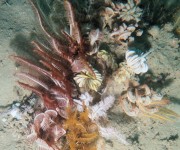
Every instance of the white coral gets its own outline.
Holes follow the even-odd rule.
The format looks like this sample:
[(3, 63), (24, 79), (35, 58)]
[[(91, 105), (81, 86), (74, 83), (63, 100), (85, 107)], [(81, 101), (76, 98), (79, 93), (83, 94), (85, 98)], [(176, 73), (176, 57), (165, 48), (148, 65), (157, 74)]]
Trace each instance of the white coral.
[(79, 100), (75, 99), (73, 100), (77, 105), (77, 110), (81, 112), (84, 110), (83, 105), (83, 104), (88, 107), (90, 106), (88, 105), (92, 102), (93, 98), (88, 92), (84, 92), (86, 93), (81, 94), (79, 98)]
[(88, 107), (90, 111), (89, 116), (92, 120), (96, 120), (96, 122), (99, 118), (100, 117), (106, 117), (107, 115), (107, 111), (113, 106), (115, 99), (115, 97), (110, 95), (111, 96), (108, 96), (103, 99), (98, 103), (93, 106), (90, 106), (89, 103), (92, 102), (93, 98), (90, 94), (86, 92), (87, 93), (81, 94), (80, 99), (81, 100), (78, 100), (74, 99), (74, 101), (77, 105), (77, 107), (78, 111), (82, 111), (83, 109), (83, 104)]
[(115, 97), (114, 97), (110, 95), (111, 96), (109, 96), (105, 98), (95, 105), (91, 107), (91, 114), (90, 112), (89, 117), (93, 120), (98, 120), (99, 117), (106, 117), (107, 115), (107, 111), (113, 106), (115, 99)]
[(130, 144), (126, 141), (126, 140), (125, 136), (116, 130), (115, 128), (111, 127), (105, 127), (99, 126), (99, 132), (101, 136), (108, 140), (112, 140), (115, 139), (116, 141), (116, 139), (123, 144), (128, 145)]
[(148, 52), (144, 54), (139, 56), (139, 55), (136, 54), (136, 51), (132, 50), (128, 50), (127, 52), (126, 50), (126, 54), (125, 56), (127, 63), (128, 67), (130, 67), (135, 74), (137, 74), (144, 73), (148, 71), (148, 66), (146, 62), (146, 56), (153, 50), (151, 50)]
[(114, 128), (109, 126), (110, 127), (102, 127), (98, 121), (99, 118), (102, 117), (106, 117), (107, 115), (107, 111), (113, 106), (115, 99), (115, 97), (110, 95), (111, 96), (106, 97), (94, 106), (90, 106), (89, 103), (92, 102), (92, 98), (90, 94), (86, 92), (87, 93), (81, 94), (80, 99), (81, 100), (75, 100), (74, 98), (74, 102), (76, 102), (78, 110), (82, 111), (83, 109), (82, 104), (83, 106), (83, 103), (88, 107), (90, 111), (89, 116), (89, 118), (96, 122), (97, 123), (99, 132), (102, 137), (108, 140), (117, 140), (123, 144), (128, 145), (130, 144), (126, 141), (126, 140), (125, 136), (118, 131)]

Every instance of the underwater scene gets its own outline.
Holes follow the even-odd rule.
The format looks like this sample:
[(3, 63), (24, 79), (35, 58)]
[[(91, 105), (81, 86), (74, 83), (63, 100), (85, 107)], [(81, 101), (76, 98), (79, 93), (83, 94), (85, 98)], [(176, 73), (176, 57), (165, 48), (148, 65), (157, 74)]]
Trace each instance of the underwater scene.
[(0, 150), (180, 150), (180, 0), (0, 0), (0, 119)]

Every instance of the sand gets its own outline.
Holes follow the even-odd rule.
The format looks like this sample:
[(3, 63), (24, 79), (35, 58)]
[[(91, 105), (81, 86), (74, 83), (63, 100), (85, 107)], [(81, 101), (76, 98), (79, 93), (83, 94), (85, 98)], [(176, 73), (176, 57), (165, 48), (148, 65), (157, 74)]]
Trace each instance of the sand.
[[(31, 49), (30, 45), (31, 39), (31, 34), (37, 29), (38, 23), (29, 3), (25, 0), (4, 0), (0, 2), (0, 83), (1, 87), (0, 92), (0, 110), (1, 114), (0, 119), (0, 149), (9, 150), (26, 150), (33, 149), (31, 146), (26, 144), (25, 139), (24, 130), (20, 128), (23, 125), (14, 125), (14, 121), (10, 119), (10, 121), (5, 117), (3, 112), (5, 107), (6, 106), (16, 101), (21, 101), (23, 97), (30, 95), (30, 92), (23, 89), (16, 83), (17, 78), (14, 75), (17, 69), (17, 65), (9, 58), (10, 55), (19, 54), (27, 56), (27, 54)], [(166, 150), (178, 150), (180, 146), (180, 120), (178, 119), (175, 123), (155, 121), (147, 118), (137, 119), (132, 119), (124, 115), (119, 113), (119, 108), (113, 108), (109, 113), (109, 119), (112, 123), (117, 124), (117, 129), (126, 136), (128, 141), (132, 143), (130, 146), (125, 146), (116, 141), (106, 141), (105, 148), (107, 150), (111, 149), (116, 150)], [(168, 46), (167, 42), (172, 39), (170, 35), (174, 36), (172, 32), (165, 29), (162, 30), (163, 35), (154, 40), (149, 36), (149, 40), (154, 48), (156, 49), (148, 58), (148, 63), (150, 67), (150, 71), (154, 76), (158, 76), (163, 73), (168, 76), (163, 83), (159, 83), (156, 89), (162, 93), (168, 95), (172, 103), (167, 107), (180, 114), (180, 92), (179, 88), (180, 82), (180, 48), (175, 46)], [(165, 43), (161, 42), (164, 36), (170, 36)], [(23, 122), (25, 125), (27, 122)]]

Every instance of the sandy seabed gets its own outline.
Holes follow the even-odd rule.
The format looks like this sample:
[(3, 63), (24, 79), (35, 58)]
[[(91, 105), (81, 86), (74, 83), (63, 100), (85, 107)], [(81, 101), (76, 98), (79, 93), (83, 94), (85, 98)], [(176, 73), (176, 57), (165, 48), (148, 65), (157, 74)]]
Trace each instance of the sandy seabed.
[[(4, 120), (4, 108), (15, 101), (20, 101), (25, 96), (30, 94), (30, 92), (23, 89), (17, 85), (16, 81), (17, 79), (13, 76), (17, 68), (16, 64), (8, 57), (14, 54), (21, 55), (28, 55), (28, 48), (30, 47), (31, 33), (37, 29), (38, 23), (30, 5), (26, 0), (19, 0), (7, 1), (5, 0), (0, 2), (0, 83), (1, 87), (0, 92), (0, 110), (1, 114), (0, 119), (0, 149), (7, 150), (28, 150), (34, 148), (26, 143), (24, 130), (20, 131), (21, 127), (17, 128), (17, 126), (12, 123), (6, 124), (7, 120)], [(130, 146), (125, 146), (116, 141), (106, 141), (104, 149), (123, 150), (178, 150), (180, 147), (180, 119), (173, 123), (169, 122), (161, 122), (152, 120), (147, 118), (143, 119), (132, 119), (123, 115), (118, 112), (117, 108), (113, 108), (109, 115), (109, 120), (113, 123), (118, 124), (117, 129), (127, 137), (132, 143)], [(162, 88), (159, 89), (163, 94), (167, 94), (172, 102), (168, 107), (169, 108), (179, 114), (180, 114), (180, 64), (180, 50), (179, 46), (174, 48), (166, 46), (163, 46), (163, 42), (161, 42), (162, 36), (157, 40), (149, 39), (156, 51), (151, 54), (148, 59), (148, 63), (150, 67), (150, 71), (156, 76), (162, 73), (168, 75), (166, 80), (170, 81)], [(163, 36), (169, 36), (170, 33), (166, 34), (165, 28), (162, 32)]]

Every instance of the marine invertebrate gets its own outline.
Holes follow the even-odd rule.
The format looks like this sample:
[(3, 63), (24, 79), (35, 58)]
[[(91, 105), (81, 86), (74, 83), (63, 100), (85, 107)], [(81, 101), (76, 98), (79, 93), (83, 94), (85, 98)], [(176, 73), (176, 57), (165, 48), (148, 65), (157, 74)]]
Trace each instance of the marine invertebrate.
[(131, 25), (127, 26), (124, 22), (120, 27), (119, 25), (119, 29), (114, 30), (110, 35), (111, 38), (115, 40), (113, 41), (115, 41), (123, 45), (126, 45), (127, 47), (127, 42), (129, 41), (133, 41), (133, 37), (131, 37), (132, 32), (134, 32), (136, 28), (135, 26)]
[[(87, 109), (83, 112), (79, 112), (73, 108), (74, 104), (72, 97), (76, 97), (78, 94), (74, 80), (76, 81), (79, 86), (89, 89), (97, 91), (98, 87), (101, 85), (102, 79), (101, 75), (95, 70), (91, 66), (88, 61), (87, 54), (93, 50), (94, 45), (98, 46), (99, 35), (99, 30), (96, 30), (94, 33), (90, 34), (90, 41), (88, 42), (82, 39), (78, 25), (78, 24), (75, 20), (75, 15), (71, 3), (68, 1), (64, 1), (64, 3), (70, 27), (70, 33), (63, 31), (62, 32), (66, 42), (61, 41), (60, 39), (48, 32), (44, 26), (41, 14), (32, 1), (32, 5), (39, 19), (41, 27), (48, 39), (50, 44), (50, 49), (41, 43), (33, 41), (32, 43), (35, 47), (34, 51), (40, 58), (40, 65), (37, 65), (26, 59), (18, 56), (11, 56), (18, 63), (29, 67), (33, 73), (25, 72), (16, 73), (17, 76), (27, 79), (34, 83), (26, 84), (22, 82), (19, 82), (20, 85), (32, 91), (41, 97), (46, 111), (37, 115), (34, 119), (34, 123), (31, 127), (31, 134), (27, 137), (38, 144), (38, 149), (46, 149), (50, 150), (55, 149), (61, 149), (56, 145), (62, 135), (63, 136), (67, 131), (66, 139), (69, 143), (64, 145), (71, 149), (95, 149), (96, 146), (92, 144), (98, 136), (97, 128), (95, 132), (89, 128), (90, 124), (96, 125), (88, 118), (88, 113)], [(66, 118), (64, 125), (64, 130), (62, 127), (62, 121)], [(71, 111), (67, 108), (73, 109)]]
[[(54, 120), (55, 119), (52, 119), (48, 122), (45, 121), (50, 117), (46, 115), (46, 111), (43, 115), (39, 115), (44, 119), (41, 120), (37, 123), (40, 127), (40, 131), (44, 134), (46, 134), (45, 130), (46, 132), (51, 127), (51, 123), (56, 122), (56, 120), (62, 119), (62, 123), (66, 121), (67, 124), (66, 132), (68, 133), (66, 137), (64, 135), (63, 141), (66, 145), (62, 148), (65, 149), (91, 149), (95, 148), (94, 142), (96, 139), (96, 135), (98, 134), (94, 134), (93, 129), (97, 130), (96, 124), (90, 121), (89, 120), (87, 124), (92, 123), (90, 127), (86, 127), (86, 123), (82, 122), (80, 117), (82, 116), (85, 111), (77, 112), (76, 111), (74, 107), (70, 107), (70, 108), (72, 112), (70, 113), (65, 113), (67, 114), (65, 116), (60, 113), (66, 120), (59, 117)], [(94, 117), (93, 115), (94, 120), (96, 120), (100, 117), (102, 117), (106, 116), (107, 111), (113, 104), (115, 99), (111, 96), (104, 99), (100, 102), (94, 106), (92, 106), (92, 114), (96, 116)], [(51, 97), (49, 95), (47, 96), (53, 99), (57, 100), (58, 101), (58, 105), (53, 106), (52, 110), (53, 109), (59, 112), (60, 106), (65, 107), (61, 110), (64, 110), (66, 112), (65, 109), (69, 102), (71, 103), (66, 95), (62, 95), (58, 97), (54, 97), (53, 89), (52, 92)], [(118, 138), (125, 143), (122, 139), (121, 134), (117, 133), (117, 131), (112, 129), (111, 127), (107, 128), (100, 127), (100, 134), (107, 138), (108, 139), (114, 139), (114, 137)], [(64, 77), (68, 80), (70, 79), (70, 87), (72, 84), (72, 91), (73, 91), (74, 83), (72, 79), (72, 74), (73, 72), (76, 77), (82, 73), (83, 73), (83, 69), (82, 71), (80, 67), (80, 72), (81, 73), (73, 71), (77, 69), (76, 67), (70, 74), (68, 74), (69, 70), (66, 71), (66, 68), (63, 72), (63, 69), (59, 71), (63, 73)], [(33, 78), (31, 75), (31, 80), (35, 79), (36, 83), (38, 83), (39, 84), (41, 88), (46, 88), (47, 84), (51, 83), (52, 87), (56, 87), (55, 84), (58, 84), (58, 81), (54, 84), (53, 81), (55, 81), (53, 77), (52, 81), (45, 84), (44, 80), (49, 77), (47, 76), (42, 77), (44, 78), (39, 77), (43, 81), (41, 82), (37, 80), (38, 78)], [(49, 144), (43, 140), (41, 138), (37, 138), (36, 140), (37, 144), (38, 142), (39, 148), (52, 149), (57, 149), (51, 144)], [(82, 82), (82, 83), (76, 81), (80, 86), (84, 82), (86, 86), (87, 85), (88, 85), (87, 90), (89, 87), (92, 89), (97, 91), (98, 88), (94, 88), (93, 86), (89, 86), (89, 82), (94, 82), (87, 80)], [(76, 56), (80, 56), (78, 52), (74, 54), (74, 51), (73, 53), (69, 53), (69, 58), (71, 56), (77, 59)], [(69, 88), (68, 90), (65, 83), (60, 85), (64, 90), (65, 88), (65, 92), (68, 92)], [(88, 76), (92, 76), (94, 74), (89, 71), (89, 72), (85, 69), (88, 73), (87, 72), (87, 76), (83, 76), (82, 78), (86, 78)], [(95, 40), (91, 40), (94, 42), (89, 42), (91, 46), (95, 44), (98, 36), (95, 36)], [(25, 60), (25, 63), (33, 68), (33, 65)], [(95, 74), (96, 78), (90, 77), (90, 80), (96, 80), (97, 76)], [(65, 44), (65, 47), (71, 42), (63, 43), (63, 47)], [(45, 70), (54, 72), (54, 68), (50, 71), (47, 67)], [(55, 58), (60, 58), (56, 54), (52, 57)], [(36, 134), (35, 130), (31, 132), (36, 136), (38, 135)], [(72, 92), (69, 97), (74, 97), (74, 96), (73, 92)], [(74, 118), (79, 121), (75, 122), (72, 116), (76, 116)], [(72, 48), (74, 46), (78, 46), (78, 44), (72, 44)], [(75, 66), (71, 66), (70, 60), (66, 62), (69, 62), (69, 66), (73, 67)], [(65, 52), (69, 52), (69, 51), (68, 47), (65, 51)], [(55, 138), (54, 141), (58, 141), (58, 138)], [(101, 56), (105, 56), (107, 55), (103, 53)], [(19, 61), (23, 62), (23, 59), (19, 59)], [(46, 89), (45, 95), (46, 93), (51, 87), (49, 87), (47, 91)], [(59, 130), (56, 126), (54, 130)], [(108, 135), (102, 134), (104, 133), (109, 133)], [(18, 74), (21, 76), (25, 76), (26, 75)], [(68, 123), (68, 120), (71, 125), (67, 125)], [(70, 31), (72, 35), (74, 31)], [(51, 76), (55, 75), (52, 72)], [(63, 62), (60, 63), (61, 64), (62, 63), (62, 68), (63, 66)], [(87, 132), (83, 129), (86, 128)], [(18, 60), (18, 57), (14, 58)], [(63, 59), (62, 59), (62, 61), (67, 61)], [(88, 84), (85, 82), (88, 81)], [(91, 100), (86, 100), (89, 101), (93, 101)], [(87, 56), (84, 58), (88, 58)], [(87, 67), (82, 65), (83, 67)], [(88, 101), (85, 105), (87, 105)], [(75, 130), (79, 129), (79, 131)], [(43, 75), (42, 73), (40, 76)], [(66, 64), (65, 67), (67, 67)], [(45, 72), (44, 69), (43, 72)], [(66, 38), (65, 41), (67, 40)], [(53, 65), (54, 66), (55, 62)], [(46, 67), (45, 65), (44, 68)], [(63, 103), (62, 105), (60, 104)], [(83, 107), (83, 102), (82, 105)], [(36, 123), (36, 118), (35, 121)], [(59, 133), (58, 131), (57, 134)], [(92, 140), (93, 142), (90, 141)], [(45, 61), (44, 59), (42, 58)]]
[(90, 89), (96, 91), (97, 91), (100, 86), (102, 82), (102, 77), (100, 73), (94, 69), (93, 70), (93, 71), (95, 75), (95, 77), (93, 76), (87, 71), (86, 70), (82, 71), (75, 76), (74, 79), (79, 86), (81, 88), (82, 88), (87, 91)]
[(128, 3), (125, 4), (121, 3), (117, 3), (115, 4), (116, 8), (115, 6), (116, 13), (118, 13), (119, 17), (118, 15), (117, 19), (121, 19), (123, 21), (128, 21), (126, 22), (134, 20), (136, 23), (140, 21), (141, 20), (142, 10), (143, 9), (141, 9), (135, 4), (134, 0), (128, 0)]
[(101, 101), (94, 105), (90, 105), (90, 102), (92, 102), (92, 97), (88, 94), (90, 93), (85, 93), (80, 96), (80, 100), (73, 100), (75, 101), (77, 105), (77, 109), (81, 111), (82, 112), (84, 105), (88, 109), (89, 113), (87, 114), (90, 119), (95, 123), (97, 123), (93, 125), (96, 127), (96, 126), (98, 127), (98, 131), (100, 135), (101, 136), (108, 140), (112, 140), (113, 139), (117, 140), (123, 144), (127, 145), (129, 144), (126, 140), (124, 135), (119, 132), (113, 127), (110, 125), (104, 127), (100, 120), (101, 119), (107, 119), (107, 111), (111, 108), (112, 108), (115, 101), (115, 97), (111, 95), (108, 96), (102, 99)]
[(76, 149), (83, 150), (95, 150), (96, 148), (96, 141), (99, 135), (97, 125), (91, 121), (91, 120), (88, 116), (88, 110), (84, 105), (84, 111), (82, 112), (78, 112), (77, 110), (73, 110), (70, 108), (68, 108), (68, 118), (64, 123), (63, 127), (66, 131), (67, 129), (66, 138), (68, 142), (67, 149), (76, 150)]
[[(24, 72), (18, 73), (16, 73), (17, 76), (29, 79), (31, 81), (39, 85), (35, 87), (21, 82), (18, 82), (20, 85), (30, 90), (31, 90), (39, 96), (40, 96), (46, 109), (52, 109), (56, 110), (59, 108), (63, 109), (62, 110), (66, 107), (69, 102), (72, 104), (72, 96), (71, 98), (73, 84), (65, 78), (67, 76), (63, 76), (61, 70), (57, 65), (59, 64), (59, 61), (53, 58), (45, 52), (39, 49), (35, 51), (39, 53), (40, 53), (44, 60), (40, 61), (51, 70), (48, 70), (48, 71), (35, 65), (26, 59), (17, 56), (13, 56), (13, 57), (16, 61), (16, 62), (27, 65), (35, 71), (36, 71), (41, 75), (41, 78), (32, 74)], [(52, 62), (53, 63), (49, 64), (46, 61), (48, 60)], [(44, 80), (42, 77), (46, 77), (47, 79), (48, 80)], [(59, 110), (59, 113), (63, 116), (60, 112)], [(63, 65), (58, 65), (61, 66)], [(68, 91), (66, 90), (69, 89)]]
[(135, 53), (137, 52), (133, 50), (129, 50), (126, 52), (126, 56), (125, 56), (127, 63), (128, 67), (130, 67), (135, 74), (137, 74), (144, 73), (148, 71), (148, 66), (146, 62), (146, 59), (145, 59), (148, 54), (152, 52), (152, 50), (151, 50), (148, 52), (144, 54), (142, 54), (139, 56)]
[(110, 127), (105, 127), (99, 126), (99, 132), (101, 136), (108, 140), (113, 140), (111, 139), (117, 140), (123, 144), (125, 145), (129, 145), (129, 144), (126, 140), (125, 136), (115, 129), (116, 128)]
[(97, 30), (91, 30), (88, 37), (89, 37), (90, 44), (92, 49), (89, 54), (91, 55), (97, 53), (99, 49), (99, 41), (102, 37), (102, 35), (100, 31), (98, 30), (100, 29), (95, 29)]
[(34, 120), (34, 124), (32, 125), (31, 126), (31, 132), (27, 137), (28, 140), (33, 143), (34, 142), (36, 142), (38, 149), (45, 149), (50, 150), (59, 149), (56, 145), (56, 144), (63, 135), (65, 135), (66, 131), (63, 129), (61, 124), (57, 118), (58, 115), (56, 111), (52, 110), (47, 110), (43, 113), (41, 113), (35, 116)]
[(128, 80), (133, 76), (133, 74), (132, 70), (128, 68), (127, 64), (124, 62), (119, 64), (119, 68), (116, 70), (112, 76), (114, 81), (119, 84), (122, 84), (124, 81), (124, 83)]
[(78, 110), (81, 111), (82, 111), (83, 104), (84, 105), (89, 109), (89, 113), (88, 115), (90, 119), (94, 121), (98, 121), (99, 119), (99, 118), (103, 117), (101, 118), (106, 118), (107, 114), (107, 112), (113, 105), (115, 101), (115, 97), (111, 95), (108, 96), (103, 99), (98, 103), (92, 106), (91, 104), (90, 106), (90, 102), (92, 102), (92, 98), (93, 99), (89, 93), (83, 93), (85, 94), (81, 94), (80, 99), (81, 100), (73, 100), (76, 102)]
[(112, 53), (108, 53), (108, 52), (104, 50), (100, 50), (97, 54), (97, 57), (101, 64), (105, 65), (106, 67), (112, 69), (113, 71), (117, 69), (118, 66), (116, 62), (115, 57)]
[(97, 120), (101, 117), (105, 118), (107, 114), (106, 112), (112, 107), (115, 101), (115, 97), (114, 97), (110, 95), (111, 96), (108, 96), (103, 99), (98, 103), (95, 105), (90, 107), (90, 112), (91, 110), (89, 117), (93, 120)]
[(76, 104), (77, 110), (81, 112), (84, 110), (84, 105), (89, 108), (90, 103), (93, 101), (93, 97), (87, 92), (84, 92), (86, 93), (82, 93), (79, 97), (79, 101), (78, 99), (73, 99), (73, 100)]
[(115, 13), (114, 13), (113, 9), (109, 7), (104, 7), (106, 8), (101, 8), (100, 15), (99, 13), (101, 22), (102, 25), (102, 28), (106, 28), (104, 27), (109, 26), (110, 28), (111, 29), (112, 29), (112, 25), (114, 21), (113, 18)]
[(139, 114), (143, 114), (149, 116), (160, 119), (169, 120), (167, 119), (170, 119), (165, 116), (158, 115), (157, 113), (160, 109), (159, 108), (168, 104), (169, 102), (169, 100), (168, 100), (161, 95), (153, 91), (146, 85), (139, 85), (139, 83), (134, 81), (130, 81), (129, 84), (129, 86), (125, 92), (119, 97), (120, 105), (125, 113), (130, 116), (138, 116)]
[[(40, 43), (34, 41), (32, 42), (35, 48), (34, 52), (40, 56), (40, 62), (46, 69), (43, 68), (34, 64), (28, 60), (24, 58), (17, 56), (12, 57), (19, 63), (25, 65), (29, 67), (33, 70), (39, 73), (39, 77), (32, 74), (23, 72), (15, 74), (19, 76), (30, 80), (38, 85), (34, 87), (24, 83), (20, 82), (18, 83), (27, 89), (31, 90), (40, 96), (42, 99), (46, 108), (51, 109), (57, 110), (58, 108), (59, 113), (63, 116), (63, 112), (60, 112), (59, 107), (64, 113), (64, 109), (70, 101), (71, 105), (72, 103), (73, 88), (75, 87), (72, 78), (72, 74), (77, 75), (74, 79), (78, 78), (78, 74), (87, 74), (81, 77), (86, 84), (81, 84), (77, 82), (82, 88), (82, 85), (86, 87), (89, 86), (89, 89), (97, 90), (101, 83), (102, 79), (100, 74), (94, 71), (90, 65), (87, 60), (87, 52), (91, 50), (91, 44), (96, 43), (96, 39), (92, 42), (88, 44), (82, 39), (78, 25), (75, 19), (74, 12), (72, 7), (69, 1), (65, 1), (64, 3), (67, 14), (67, 16), (70, 26), (70, 33), (63, 31), (61, 32), (68, 43), (64, 43), (60, 40), (48, 33), (43, 24), (42, 18), (40, 13), (33, 2), (32, 5), (37, 15), (40, 22), (41, 27), (48, 38), (51, 45), (52, 51), (50, 52), (45, 48), (46, 46)], [(70, 65), (71, 69), (67, 69)], [(87, 84), (91, 81), (91, 84)]]
[(85, 93), (80, 96), (80, 100), (73, 100), (75, 101), (77, 105), (77, 109), (82, 112), (82, 111), (84, 108), (88, 109), (89, 114), (85, 114), (92, 120), (94, 124), (92, 124), (91, 129), (93, 128), (93, 129), (98, 127), (98, 129), (99, 135), (107, 140), (117, 140), (123, 144), (127, 145), (129, 144), (126, 140), (125, 136), (118, 131), (113, 127), (110, 125), (108, 125), (104, 126), (102, 122), (99, 120), (103, 119), (108, 120), (107, 117), (107, 111), (111, 108), (112, 108), (115, 101), (115, 97), (111, 95), (108, 96), (104, 98), (98, 103), (94, 105), (91, 105), (92, 99), (91, 95), (88, 94), (90, 93)]
[[(100, 18), (100, 24), (102, 24), (102, 26), (103, 30), (106, 26), (109, 26), (111, 30), (110, 37), (111, 38), (116, 42), (123, 45), (123, 44), (127, 46), (128, 42), (132, 42), (134, 39), (135, 38), (130, 35), (138, 28), (138, 23), (141, 19), (142, 11), (135, 3), (137, 3), (132, 0), (128, 0), (127, 3), (113, 2), (112, 1), (106, 2), (106, 5), (101, 7), (99, 10)], [(143, 31), (138, 29), (136, 36), (141, 36), (143, 32)]]
[(131, 21), (135, 21), (135, 23), (137, 23), (141, 20), (142, 10), (135, 4), (134, 0), (128, 0), (127, 3), (114, 2), (110, 1), (111, 2), (106, 2), (106, 5), (108, 5), (108, 7), (103, 7), (100, 9), (100, 13), (101, 19), (103, 25), (103, 29), (107, 24), (112, 30), (112, 28), (113, 23), (117, 22), (117, 20), (119, 20), (127, 22)]

